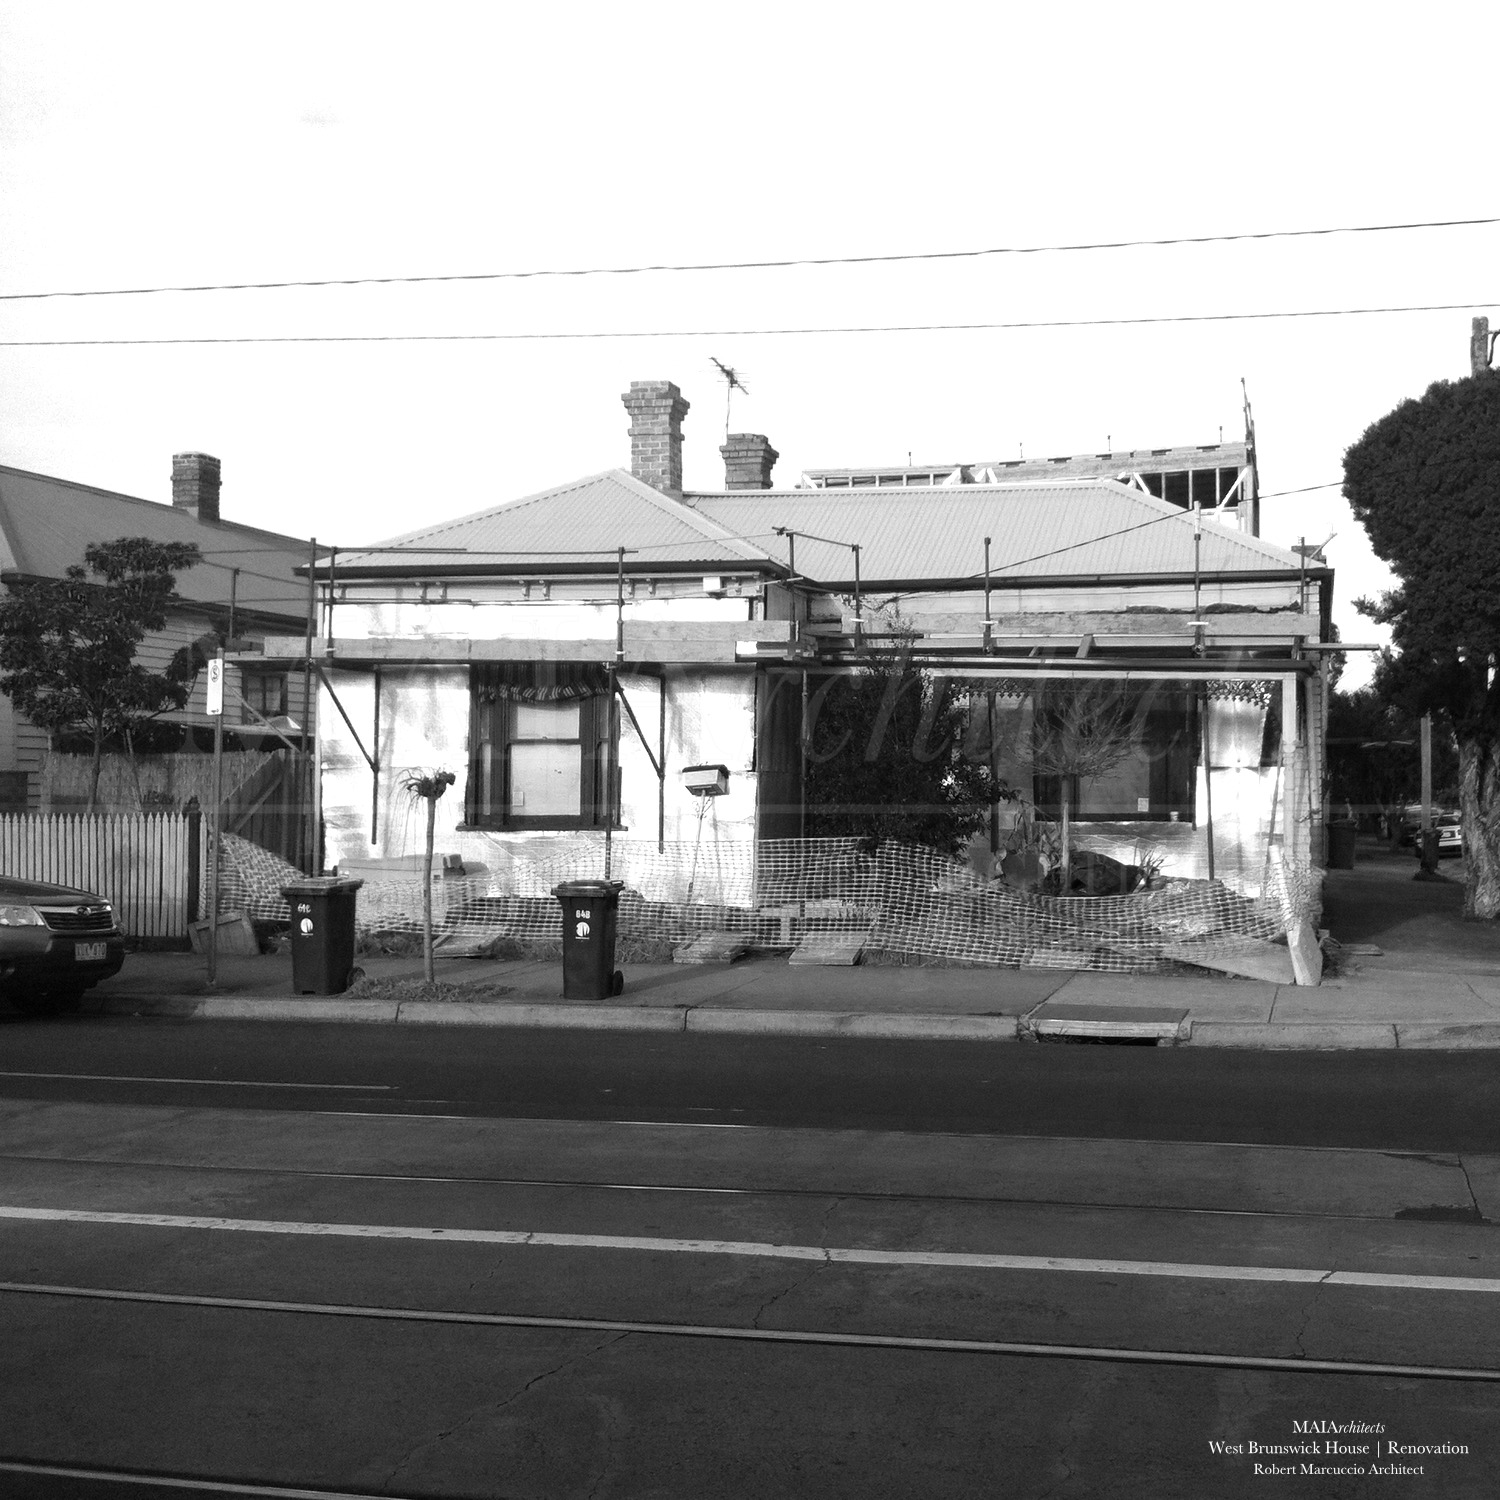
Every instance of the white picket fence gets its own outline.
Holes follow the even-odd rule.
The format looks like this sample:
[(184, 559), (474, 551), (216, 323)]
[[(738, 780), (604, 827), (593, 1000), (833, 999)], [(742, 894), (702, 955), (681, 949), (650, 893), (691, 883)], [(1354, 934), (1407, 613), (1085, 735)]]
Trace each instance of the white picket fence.
[(105, 897), (114, 905), (120, 926), (128, 935), (140, 938), (185, 938), (201, 889), (199, 874), (204, 868), (200, 820), (177, 813), (109, 814), (0, 814), (0, 874), (82, 888)]

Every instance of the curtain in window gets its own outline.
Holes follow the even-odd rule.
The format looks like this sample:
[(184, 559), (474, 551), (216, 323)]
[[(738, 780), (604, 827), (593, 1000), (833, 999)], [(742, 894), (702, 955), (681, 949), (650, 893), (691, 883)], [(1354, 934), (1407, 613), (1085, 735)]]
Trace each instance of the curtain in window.
[(608, 690), (608, 670), (599, 664), (563, 663), (492, 663), (475, 666), (473, 689), (475, 702), (488, 704), (509, 702), (522, 703), (562, 702), (593, 697)]

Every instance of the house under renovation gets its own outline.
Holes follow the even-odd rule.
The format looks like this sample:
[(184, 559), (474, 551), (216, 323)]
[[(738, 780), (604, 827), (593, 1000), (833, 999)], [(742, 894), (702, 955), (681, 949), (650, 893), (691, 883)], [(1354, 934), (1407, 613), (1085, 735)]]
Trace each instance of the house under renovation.
[[(630, 420), (631, 466), (575, 480), (319, 565), (318, 711), (325, 866), (365, 874), (375, 904), (381, 882), (415, 875), (426, 816), (408, 790), (414, 773), (451, 769), (458, 781), (435, 811), (448, 911), (482, 912), (502, 928), (556, 922), (550, 887), (564, 877), (618, 878), (639, 920), (728, 925), (794, 942), (817, 921), (877, 932), (873, 942), (981, 960), (1147, 969), (1212, 936), (1214, 903), (1241, 902), (1252, 916), (1225, 929), (1234, 940), (1264, 939), (1307, 919), (1321, 857), (1323, 734), (1332, 573), (1324, 563), (1260, 539), (1252, 442), (1036, 462), (808, 472), (793, 489), (774, 486), (775, 449), (759, 434), (728, 437), (722, 491), (682, 489), (683, 397), (671, 382), (635, 382), (623, 398)], [(914, 756), (981, 754), (1007, 792), (963, 859), (916, 851), (898, 878), (888, 849), (807, 838), (816, 768), (831, 754), (875, 753), (864, 743), (824, 744), (816, 720), (831, 684), (898, 662), (902, 676), (956, 691), (969, 726), (942, 745), (912, 745)], [(1057, 754), (1070, 713), (1092, 698), (1112, 705), (1114, 749), (1106, 758)], [(1131, 926), (1145, 907), (1110, 913), (1135, 888), (1165, 913), (1144, 938)], [(263, 666), (291, 666), (306, 656), (303, 637), (266, 640)], [(1058, 885), (1062, 867), (1112, 871), (1103, 884)], [(1068, 914), (1031, 921), (1049, 899)], [(952, 935), (923, 947), (920, 930)]]

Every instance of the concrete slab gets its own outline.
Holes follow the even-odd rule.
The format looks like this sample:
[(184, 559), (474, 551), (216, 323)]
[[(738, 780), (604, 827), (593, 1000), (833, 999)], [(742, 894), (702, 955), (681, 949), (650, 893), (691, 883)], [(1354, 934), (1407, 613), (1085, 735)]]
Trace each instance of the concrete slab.
[(1168, 1005), (1188, 1008), (1194, 1021), (1198, 1019), (1247, 1022), (1269, 1022), (1277, 1000), (1278, 986), (1266, 982), (1179, 974), (1140, 976), (1089, 974), (1075, 976), (1051, 998), (1061, 1001), (1113, 1005)]
[(1324, 967), (1324, 958), (1316, 934), (1306, 920), (1293, 924), (1287, 934), (1288, 946), (1296, 982), (1301, 987), (1316, 987), (1320, 983)]
[(1062, 1001), (1048, 1001), (1021, 1020), (1020, 1033), (1038, 1036), (1072, 1036), (1092, 1038), (1179, 1040), (1187, 1035), (1188, 1010), (1179, 1008), (1074, 1003)]
[(869, 943), (870, 933), (865, 931), (846, 933), (823, 932), (808, 935), (789, 957), (788, 964), (795, 966), (852, 966), (858, 962), (864, 947)]
[(1419, 1021), (1428, 1023), (1455, 1024), (1500, 1020), (1500, 1010), (1483, 1002), (1461, 976), (1429, 975), (1414, 983), (1412, 976), (1387, 976), (1371, 977), (1360, 975), (1326, 983), (1315, 989), (1288, 986), (1279, 992), (1272, 1017), (1274, 1022), (1384, 1022)]
[(1330, 1050), (1395, 1049), (1397, 1045), (1395, 1026), (1346, 1023), (1322, 1024), (1258, 1024), (1212, 1021), (1203, 1022), (1193, 1019), (1189, 1044), (1195, 1046), (1246, 1047), (1271, 1050)]
[(1015, 1041), (1017, 1034), (1016, 1016), (874, 1014), (866, 1012), (846, 1013), (808, 1011), (699, 1009), (686, 1013), (687, 1031), (723, 1034), (771, 1034), (806, 1037), (922, 1040)]
[(1500, 1022), (1440, 1025), (1418, 1023), (1397, 1023), (1396, 1028), (1399, 1048), (1406, 1049), (1428, 1048), (1450, 1050), (1463, 1050), (1500, 1048)]
[(679, 1008), (634, 1007), (580, 1003), (479, 1005), (463, 1002), (406, 1002), (401, 1005), (397, 1019), (404, 1024), (436, 1026), (484, 1026), (633, 1031), (681, 1032), (684, 1028), (684, 1011)]
[(1291, 953), (1288, 948), (1267, 942), (1230, 946), (1183, 943), (1164, 946), (1163, 953), (1166, 957), (1233, 976), (1277, 984), (1292, 984), (1296, 977)]
[(195, 1013), (209, 1019), (256, 1019), (290, 1021), (391, 1023), (397, 1019), (398, 1004), (394, 1001), (349, 999), (340, 997), (304, 997), (286, 999), (245, 996), (212, 996), (202, 999), (197, 1005)]
[(673, 962), (685, 964), (731, 964), (743, 958), (748, 953), (748, 944), (745, 939), (737, 934), (725, 932), (709, 932), (673, 950)]

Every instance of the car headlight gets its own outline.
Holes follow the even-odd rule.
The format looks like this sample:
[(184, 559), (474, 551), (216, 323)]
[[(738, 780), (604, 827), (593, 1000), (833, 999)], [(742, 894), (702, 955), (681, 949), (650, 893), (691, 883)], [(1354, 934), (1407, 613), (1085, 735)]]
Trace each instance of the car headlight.
[(45, 922), (41, 914), (29, 905), (0, 905), (0, 927), (44, 926)]

